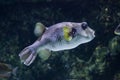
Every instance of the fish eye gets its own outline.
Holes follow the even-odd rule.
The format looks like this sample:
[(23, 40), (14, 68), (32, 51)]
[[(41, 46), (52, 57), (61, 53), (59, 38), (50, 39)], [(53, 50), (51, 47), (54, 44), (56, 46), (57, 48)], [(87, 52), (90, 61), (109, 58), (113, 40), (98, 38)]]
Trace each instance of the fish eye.
[(81, 26), (84, 31), (87, 27), (89, 25), (85, 22), (83, 22)]

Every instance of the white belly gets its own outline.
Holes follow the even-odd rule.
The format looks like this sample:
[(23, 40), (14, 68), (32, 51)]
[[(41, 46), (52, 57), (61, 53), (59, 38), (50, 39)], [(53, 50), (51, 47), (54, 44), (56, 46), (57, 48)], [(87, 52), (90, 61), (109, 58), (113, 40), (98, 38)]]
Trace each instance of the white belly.
[(88, 40), (84, 39), (80, 39), (76, 40), (73, 40), (69, 42), (64, 41), (64, 40), (60, 42), (57, 42), (53, 44), (54, 43), (51, 43), (47, 45), (46, 44), (46, 48), (52, 51), (56, 51), (67, 50), (75, 48), (81, 44), (83, 43), (90, 42)]

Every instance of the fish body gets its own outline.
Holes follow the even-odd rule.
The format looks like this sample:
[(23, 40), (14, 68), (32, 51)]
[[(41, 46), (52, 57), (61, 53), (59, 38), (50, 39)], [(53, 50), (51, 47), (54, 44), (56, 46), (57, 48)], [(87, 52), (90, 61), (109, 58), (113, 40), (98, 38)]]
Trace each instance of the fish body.
[[(73, 22), (63, 22), (61, 23), (60, 23), (53, 25), (48, 28), (44, 28), (44, 31), (42, 31), (42, 35), (40, 34), (41, 36), (31, 45), (22, 50), (19, 55), (22, 62), (24, 62), (25, 65), (29, 66), (34, 60), (37, 54), (37, 52), (38, 54), (39, 52), (41, 59), (43, 55), (44, 56), (43, 58), (47, 57), (46, 59), (49, 57), (44, 54), (46, 54), (50, 56), (50, 51), (56, 51), (67, 50), (75, 48), (81, 44), (86, 43), (94, 39), (95, 35), (94, 36), (95, 31), (90, 28), (86, 22), (77, 23)], [(46, 53), (42, 53), (42, 51), (44, 52)]]

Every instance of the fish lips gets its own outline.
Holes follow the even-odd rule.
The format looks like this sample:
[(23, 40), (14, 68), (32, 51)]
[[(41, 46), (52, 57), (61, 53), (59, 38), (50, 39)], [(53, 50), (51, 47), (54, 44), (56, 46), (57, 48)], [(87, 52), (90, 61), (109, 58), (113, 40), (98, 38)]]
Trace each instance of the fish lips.
[(88, 38), (94, 39), (95, 37), (95, 31), (89, 27), (88, 28), (87, 27), (85, 31), (87, 35), (87, 39)]

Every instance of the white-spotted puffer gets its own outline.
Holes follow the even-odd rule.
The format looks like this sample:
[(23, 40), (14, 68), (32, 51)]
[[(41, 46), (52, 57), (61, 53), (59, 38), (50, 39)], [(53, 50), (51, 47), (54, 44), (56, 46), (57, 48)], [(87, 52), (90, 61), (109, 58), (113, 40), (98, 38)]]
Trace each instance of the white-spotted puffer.
[(38, 53), (39, 53), (39, 56), (44, 60), (48, 59), (48, 58), (50, 55), (51, 54), (50, 51), (56, 51), (67, 50), (72, 49), (80, 45), (81, 44), (86, 43), (94, 39), (95, 35), (94, 36), (95, 31), (90, 28), (86, 22), (77, 23), (73, 22), (62, 22), (51, 26), (47, 28), (42, 24), (37, 22), (36, 27), (34, 31), (35, 35), (40, 36), (33, 44), (27, 47), (21, 51), (19, 55), (21, 60), (25, 65), (29, 66), (35, 59)]

